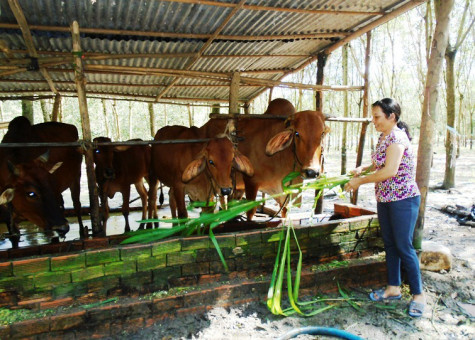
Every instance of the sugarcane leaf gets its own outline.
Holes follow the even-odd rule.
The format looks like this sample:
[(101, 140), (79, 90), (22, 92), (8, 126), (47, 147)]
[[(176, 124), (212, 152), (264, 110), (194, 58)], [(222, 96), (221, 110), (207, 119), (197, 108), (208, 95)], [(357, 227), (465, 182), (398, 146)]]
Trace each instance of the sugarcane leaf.
[(226, 271), (227, 273), (229, 270), (228, 266), (221, 251), (220, 247), (214, 234), (212, 231), (213, 225), (211, 225), (209, 231), (209, 236), (212, 242), (215, 247), (217, 252)]

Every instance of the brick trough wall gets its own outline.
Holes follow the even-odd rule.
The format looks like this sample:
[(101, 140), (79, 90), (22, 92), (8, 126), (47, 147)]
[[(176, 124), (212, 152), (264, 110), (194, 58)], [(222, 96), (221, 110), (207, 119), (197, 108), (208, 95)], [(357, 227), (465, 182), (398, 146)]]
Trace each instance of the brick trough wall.
[[(254, 231), (215, 235), (230, 269), (226, 272), (213, 245), (207, 236), (175, 238), (153, 243), (136, 245), (111, 245), (107, 248), (81, 250), (63, 254), (42, 255), (13, 260), (6, 256), (0, 257), (0, 307), (39, 309), (47, 309), (81, 303), (89, 303), (117, 296), (127, 296), (143, 294), (175, 287), (205, 287), (210, 284), (233, 279), (252, 279), (272, 272), (278, 247), (281, 227)], [(125, 329), (133, 319), (141, 328), (152, 320), (210, 308), (224, 291), (230, 290), (230, 298), (219, 300), (226, 305), (262, 299), (268, 289), (268, 280), (245, 283), (243, 280), (234, 287), (219, 286), (185, 296), (151, 300), (131, 307), (106, 306), (105, 315), (94, 316), (94, 309), (76, 312), (71, 317), (53, 316), (35, 321), (35, 326), (28, 327), (30, 320), (7, 326), (0, 326), (0, 338), (20, 337), (47, 332), (64, 332), (62, 328), (71, 329), (86, 322), (88, 326), (95, 323), (90, 320), (110, 317), (112, 321), (122, 322), (127, 318), (127, 324), (116, 329)], [(379, 225), (376, 215), (371, 214), (306, 226), (294, 225), (305, 264), (315, 264), (370, 255), (382, 247), (378, 229)], [(340, 278), (360, 285), (380, 279), (383, 268), (378, 263), (372, 265), (378, 267), (370, 274), (362, 265), (358, 265), (359, 271), (349, 270)], [(302, 276), (302, 288), (316, 289), (315, 273), (310, 272)], [(357, 208), (339, 207), (347, 217), (369, 212)], [(320, 286), (324, 286), (325, 282), (320, 273)], [(104, 333), (111, 334), (113, 328), (108, 328)], [(171, 307), (175, 313), (166, 312)], [(296, 251), (295, 241), (291, 248)]]

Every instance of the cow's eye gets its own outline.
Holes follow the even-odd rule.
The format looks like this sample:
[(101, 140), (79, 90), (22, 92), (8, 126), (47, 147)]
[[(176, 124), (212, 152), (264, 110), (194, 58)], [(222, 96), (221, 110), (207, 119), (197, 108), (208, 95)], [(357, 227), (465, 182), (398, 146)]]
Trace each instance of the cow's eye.
[(209, 164), (214, 165), (214, 164), (213, 160), (209, 160)]
[(298, 139), (300, 137), (299, 132), (295, 132), (295, 135)]
[(95, 149), (94, 153), (95, 152), (97, 154), (101, 153), (100, 152), (99, 149)]
[(38, 195), (34, 192), (27, 192), (27, 196), (30, 198), (36, 198), (37, 196)]

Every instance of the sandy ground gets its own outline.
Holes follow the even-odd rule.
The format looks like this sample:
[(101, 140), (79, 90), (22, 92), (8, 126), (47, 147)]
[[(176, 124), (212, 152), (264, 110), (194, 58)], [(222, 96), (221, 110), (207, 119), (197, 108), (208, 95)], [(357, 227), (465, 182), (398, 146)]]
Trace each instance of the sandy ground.
[[(125, 334), (117, 338), (129, 339), (275, 339), (296, 328), (308, 326), (331, 327), (342, 329), (366, 339), (475, 339), (475, 228), (459, 225), (455, 218), (438, 210), (438, 208), (447, 204), (457, 204), (468, 207), (475, 203), (475, 151), (465, 150), (457, 161), (457, 169), (456, 188), (451, 190), (433, 190), (429, 193), (424, 232), (424, 240), (430, 240), (448, 247), (453, 254), (453, 268), (448, 272), (422, 272), (427, 304), (423, 318), (413, 319), (407, 315), (407, 306), (410, 300), (408, 285), (403, 286), (403, 300), (389, 303), (372, 303), (367, 297), (369, 290), (353, 287), (351, 293), (361, 308), (359, 312), (346, 303), (310, 318), (294, 316), (290, 317), (273, 316), (263, 303), (256, 303), (228, 309), (216, 308), (203, 315), (187, 317), (161, 323), (135, 334)], [(435, 155), (430, 184), (435, 186), (442, 181), (445, 161), (442, 151)], [(359, 205), (375, 209), (375, 205), (372, 186), (367, 184), (360, 191)], [(331, 338), (322, 336), (299, 335), (298, 339)], [(336, 200), (326, 199), (325, 209), (331, 209)], [(336, 295), (327, 297), (340, 297)]]

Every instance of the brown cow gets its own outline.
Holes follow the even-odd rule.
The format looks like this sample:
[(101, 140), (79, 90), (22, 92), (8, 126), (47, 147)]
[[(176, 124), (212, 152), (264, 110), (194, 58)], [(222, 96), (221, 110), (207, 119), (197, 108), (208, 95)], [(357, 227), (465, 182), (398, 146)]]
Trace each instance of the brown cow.
[(266, 114), (288, 116), (297, 112), (293, 104), (289, 101), (283, 98), (276, 98), (270, 102), (264, 114)]
[[(49, 157), (44, 166), (49, 170), (59, 163), (63, 163), (53, 174), (56, 183), (53, 189), (58, 195), (68, 188), (70, 189), (73, 203), (80, 227), (81, 237), (86, 234), (82, 221), (81, 214), (80, 191), (80, 182), (82, 155), (77, 148), (59, 147), (53, 147), (49, 149)], [(75, 126), (68, 124), (56, 122), (50, 122), (31, 125), (27, 118), (20, 116), (13, 119), (9, 124), (9, 128), (1, 143), (55, 142), (58, 143), (73, 142), (77, 142), (78, 138), (78, 132)], [(0, 158), (0, 187), (5, 188), (6, 180), (9, 176), (8, 161), (14, 164), (29, 163), (48, 150), (45, 148), (34, 148), (27, 147), (23, 148), (2, 148), (2, 155)], [(33, 207), (31, 206), (29, 201), (24, 201), (23, 211), (18, 212), (27, 220), (32, 220), (31, 216)]]
[(0, 196), (1, 213), (2, 221), (6, 222), (13, 247), (17, 247), (19, 239), (19, 231), (17, 225), (20, 221), (28, 220), (36, 225), (40, 228), (46, 231), (54, 230), (62, 237), (69, 231), (68, 221), (65, 218), (61, 193), (54, 189), (57, 185), (56, 180), (53, 174), (63, 163), (58, 163), (52, 168), (46, 167), (48, 156), (47, 153), (32, 161), (15, 165), (9, 161), (5, 162), (5, 166), (7, 173), (2, 172), (2, 192)]
[[(95, 172), (102, 204), (103, 212), (103, 227), (106, 231), (106, 225), (109, 214), (108, 197), (113, 198), (116, 192), (121, 192), (123, 200), (122, 209), (122, 213), (126, 222), (125, 229), (126, 232), (130, 231), (129, 219), (128, 218), (129, 212), (130, 186), (134, 184), (142, 202), (142, 219), (146, 219), (147, 205), (147, 191), (143, 182), (144, 178), (148, 179), (148, 175), (150, 163), (151, 149), (148, 145), (126, 146), (110, 146), (104, 145), (97, 147), (94, 151)], [(106, 137), (96, 137), (93, 142), (111, 142), (111, 139)], [(134, 139), (130, 141), (141, 141), (141, 139)]]
[[(302, 111), (290, 116), (286, 122), (278, 119), (249, 119), (237, 120), (237, 136), (244, 139), (239, 142), (238, 148), (241, 153), (249, 158), (254, 167), (254, 177), (243, 176), (243, 182), (237, 183), (237, 188), (241, 189), (244, 184), (247, 199), (252, 200), (256, 198), (258, 190), (271, 195), (283, 192), (281, 180), (288, 174), (294, 171), (299, 171), (307, 178), (319, 176), (321, 169), (320, 159), (322, 150), (321, 144), (326, 131), (325, 118), (321, 112), (311, 111)], [(217, 119), (208, 121), (203, 127), (205, 136), (212, 136), (225, 130), (226, 121)], [(281, 206), (285, 203), (285, 197), (280, 197), (276, 199)], [(256, 209), (247, 212), (248, 219), (252, 219)], [(283, 216), (286, 211), (283, 207)]]
[[(152, 145), (151, 180), (149, 198), (150, 210), (156, 208), (156, 185), (152, 185), (157, 179), (165, 185), (170, 187), (169, 199), (172, 216), (183, 218), (188, 216), (185, 204), (185, 197), (186, 193), (194, 201), (210, 201), (217, 195), (221, 196), (232, 195), (231, 167), (249, 176), (253, 176), (253, 169), (248, 159), (235, 149), (231, 141), (227, 137), (213, 138), (208, 143), (160, 144)], [(202, 138), (201, 130), (195, 127), (173, 126), (167, 126), (157, 131), (154, 140), (193, 139)], [(156, 210), (150, 213), (156, 218)]]

